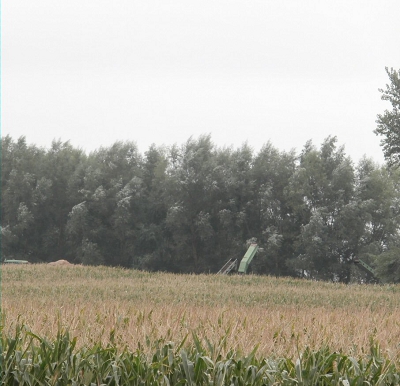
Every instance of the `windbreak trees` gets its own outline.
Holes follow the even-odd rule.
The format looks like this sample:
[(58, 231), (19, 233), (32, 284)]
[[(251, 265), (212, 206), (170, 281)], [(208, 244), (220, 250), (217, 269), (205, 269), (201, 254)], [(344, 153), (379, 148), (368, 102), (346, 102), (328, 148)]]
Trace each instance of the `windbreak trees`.
[(243, 254), (246, 248), (246, 240), (254, 237), (253, 230), (254, 232), (252, 213), (255, 198), (254, 183), (254, 179), (252, 173), (254, 159), (252, 149), (246, 144), (236, 150), (230, 149), (219, 149), (217, 153), (218, 163), (216, 171), (218, 179), (218, 194), (214, 209), (214, 213), (216, 213), (215, 225), (217, 240), (216, 251), (219, 258), (218, 263), (220, 267), (214, 267), (218, 269), (230, 258), (240, 258)]
[(322, 279), (346, 281), (350, 280), (348, 260), (357, 253), (358, 240), (362, 231), (362, 224), (358, 224), (357, 205), (354, 201), (354, 183), (355, 177), (352, 162), (345, 154), (343, 148), (336, 148), (336, 138), (328, 137), (318, 151), (310, 142), (305, 147), (300, 157), (300, 162), (290, 182), (287, 190), (294, 218), (299, 227), (300, 233), (296, 245), (296, 251), (297, 257), (289, 262), (289, 266), (299, 274), (308, 277)]
[(360, 257), (375, 268), (376, 273), (379, 279), (384, 282), (400, 282), (399, 270), (400, 262), (400, 256), (397, 252), (400, 246), (399, 232), (400, 218), (400, 169), (389, 169), (376, 165), (370, 161), (362, 161), (359, 166), (359, 171), (360, 177), (358, 187), (359, 196), (363, 203), (363, 207), (365, 215), (365, 231), (363, 236)]
[(207, 257), (210, 257), (214, 244), (214, 230), (211, 223), (212, 211), (215, 198), (215, 193), (219, 188), (214, 177), (215, 164), (214, 151), (210, 136), (202, 136), (197, 140), (189, 139), (182, 148), (172, 148), (170, 153), (171, 163), (168, 173), (169, 178), (167, 199), (168, 205), (168, 210), (166, 218), (166, 223), (173, 242), (171, 250), (176, 269), (185, 272), (191, 271), (200, 272), (207, 269)]
[(399, 208), (398, 173), (389, 171), (385, 168), (376, 165), (368, 159), (362, 159), (356, 169), (342, 148), (336, 148), (336, 138), (328, 138), (317, 150), (311, 143), (307, 144), (300, 158), (300, 162), (288, 186), (287, 190), (294, 218), (299, 227), (299, 235), (294, 245), (295, 251), (293, 259), (287, 262), (297, 275), (317, 279), (348, 282), (354, 278), (366, 281), (372, 278), (359, 273), (354, 267), (353, 261), (359, 257), (372, 266), (379, 267), (379, 255), (388, 249), (399, 228)]
[(36, 191), (37, 203), (35, 207), (37, 221), (36, 226), (36, 240), (42, 242), (38, 251), (41, 260), (50, 261), (61, 259), (70, 258), (68, 243), (66, 241), (66, 223), (68, 218), (68, 214), (73, 206), (79, 202), (79, 186), (76, 185), (76, 178), (86, 160), (86, 156), (80, 149), (76, 149), (68, 142), (62, 142), (58, 140), (52, 142), (50, 149), (46, 151), (40, 169), (40, 177), (37, 182)]
[(388, 161), (389, 165), (400, 165), (400, 70), (391, 69), (385, 68), (390, 81), (390, 83), (386, 85), (386, 89), (382, 89), (378, 90), (382, 93), (381, 99), (391, 102), (392, 107), (392, 111), (387, 110), (382, 114), (378, 114), (376, 124), (377, 122), (377, 127), (375, 131), (376, 134), (382, 136), (381, 143), (386, 161)]
[(2, 141), (2, 220), (2, 258), (19, 258), (24, 259), (35, 254), (35, 246), (32, 244), (35, 240), (34, 224), (35, 192), (38, 171), (38, 167), (44, 154), (42, 151), (34, 146), (27, 146), (25, 137), (21, 137), (15, 142), (10, 136), (6, 136)]
[(24, 259), (34, 262), (46, 262), (59, 259), (91, 265), (100, 264), (176, 272), (217, 272), (228, 259), (243, 257), (248, 242), (257, 242), (260, 249), (250, 268), (253, 273), (296, 276), (345, 282), (353, 280), (366, 281), (371, 279), (359, 272), (352, 263), (357, 257), (372, 266), (383, 280), (398, 281), (396, 252), (400, 245), (398, 233), (400, 217), (400, 169), (382, 167), (365, 158), (355, 167), (342, 147), (338, 147), (336, 138), (328, 137), (319, 148), (308, 142), (299, 156), (294, 152), (280, 152), (268, 142), (257, 154), (246, 144), (237, 149), (216, 147), (209, 136), (202, 136), (197, 139), (190, 138), (184, 145), (167, 148), (153, 146), (142, 156), (133, 142), (118, 142), (87, 155), (67, 142), (54, 141), (48, 150), (27, 145), (23, 137), (15, 141), (8, 137), (2, 139), (2, 257)]
[(141, 175), (141, 158), (137, 151), (136, 144), (117, 142), (108, 148), (101, 148), (97, 151), (89, 155), (82, 179), (82, 187), (79, 191), (80, 199), (78, 204), (74, 206), (69, 214), (68, 224), (69, 238), (72, 250), (77, 251), (77, 257), (83, 264), (102, 264), (128, 266), (132, 265), (132, 259), (137, 239), (137, 231), (142, 220), (141, 215), (142, 211), (140, 202), (143, 189)]
[(68, 142), (54, 141), (48, 151), (32, 146), (28, 146), (24, 137), (20, 138), (15, 142), (8, 136), (2, 139), (2, 213), (3, 257), (10, 258), (20, 258), (32, 261), (49, 261), (64, 258), (68, 255), (68, 248), (65, 241), (65, 229), (67, 217), (71, 207), (78, 201), (76, 189), (71, 189), (71, 184), (75, 173), (79, 168), (85, 157), (81, 151), (72, 147)]
[(286, 263), (294, 254), (293, 244), (298, 234), (297, 226), (294, 222), (286, 191), (288, 185), (295, 171), (296, 165), (296, 156), (294, 152), (280, 152), (268, 142), (254, 158), (251, 174), (254, 194), (249, 210), (251, 235), (256, 238), (262, 249), (254, 260), (252, 264), (256, 272), (277, 275), (288, 275), (290, 272)]
[(168, 181), (167, 170), (168, 165), (167, 152), (165, 148), (158, 148), (153, 144), (146, 153), (142, 165), (142, 174), (143, 188), (140, 201), (141, 203), (141, 212), (142, 220), (137, 230), (137, 237), (135, 250), (132, 267), (143, 269), (152, 270), (174, 271), (174, 264), (171, 257), (170, 238), (166, 230), (167, 202), (167, 185)]

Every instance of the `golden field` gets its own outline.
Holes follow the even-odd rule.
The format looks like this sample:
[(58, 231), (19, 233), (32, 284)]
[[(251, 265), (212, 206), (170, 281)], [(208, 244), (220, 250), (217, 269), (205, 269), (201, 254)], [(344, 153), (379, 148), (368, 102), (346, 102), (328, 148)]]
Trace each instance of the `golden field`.
[(4, 334), (13, 334), (17, 324), (24, 324), (34, 333), (51, 338), (55, 337), (60, 327), (67, 330), (78, 339), (78, 346), (90, 346), (100, 341), (106, 344), (111, 339), (119, 345), (133, 349), (150, 347), (155, 340), (181, 342), (186, 336), (189, 344), (194, 333), (201, 339), (219, 347), (221, 353), (233, 350), (244, 353), (251, 352), (258, 344), (258, 355), (295, 357), (307, 347), (317, 349), (327, 346), (332, 350), (355, 355), (362, 355), (369, 352), (371, 340), (380, 345), (383, 352), (392, 360), (400, 361), (400, 285), (373, 286), (361, 285), (349, 285), (263, 276), (177, 275), (165, 273), (151, 273), (117, 268), (73, 266), (53, 266), (41, 265), (2, 265), (2, 325)]

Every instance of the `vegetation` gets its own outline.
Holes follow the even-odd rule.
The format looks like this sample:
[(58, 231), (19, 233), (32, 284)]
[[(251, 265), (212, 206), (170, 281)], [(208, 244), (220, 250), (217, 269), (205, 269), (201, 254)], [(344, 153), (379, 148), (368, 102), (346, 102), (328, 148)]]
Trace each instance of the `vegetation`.
[[(227, 259), (241, 257), (245, 251), (247, 242), (255, 240), (263, 248), (252, 268), (255, 273), (345, 282), (368, 282), (374, 279), (351, 268), (354, 260), (361, 259), (374, 268), (382, 282), (400, 282), (400, 238), (400, 170), (377, 165), (365, 157), (356, 165), (337, 144), (336, 138), (328, 137), (318, 148), (309, 141), (300, 152), (281, 152), (268, 143), (256, 154), (245, 144), (239, 149), (215, 147), (210, 136), (189, 139), (185, 144), (168, 148), (152, 145), (144, 155), (139, 153), (134, 142), (117, 142), (108, 148), (101, 148), (87, 155), (67, 142), (53, 141), (49, 150), (28, 145), (23, 137), (15, 140), (8, 136), (2, 138), (2, 197), (1, 212), (2, 258), (46, 262), (62, 259), (87, 265), (119, 266), (145, 270), (190, 273), (217, 272)], [(382, 98), (392, 104), (393, 110), (378, 116), (376, 133), (383, 136), (382, 143), (388, 165), (398, 165), (400, 150), (400, 84), (398, 71), (386, 69), (391, 83), (382, 92)]]
[(153, 348), (153, 356), (147, 356), (140, 349), (133, 352), (126, 349), (120, 350), (112, 344), (105, 347), (97, 345), (89, 349), (75, 350), (76, 339), (70, 339), (68, 332), (59, 332), (55, 341), (49, 341), (27, 331), (17, 328), (16, 335), (2, 340), (5, 351), (1, 365), (2, 385), (147, 385), (151, 386), (166, 385), (284, 385), (397, 385), (400, 381), (400, 370), (386, 358), (382, 357), (379, 347), (372, 346), (371, 351), (365, 358), (359, 359), (339, 353), (331, 352), (325, 348), (315, 352), (306, 349), (295, 362), (287, 358), (259, 358), (254, 352), (246, 356), (238, 355), (235, 351), (231, 351), (224, 357), (218, 354), (219, 347), (210, 344), (205, 349), (195, 337), (195, 345), (186, 349), (182, 348), (184, 342), (176, 346), (171, 342), (166, 343), (158, 342)]
[(113, 330), (113, 339), (121, 346), (128, 345), (134, 352), (139, 343), (145, 347), (147, 339), (155, 341), (162, 337), (175, 342), (181, 341), (193, 332), (201, 339), (206, 337), (215, 343), (230, 330), (227, 346), (248, 353), (258, 346), (259, 354), (295, 357), (298, 351), (308, 348), (316, 350), (325, 345), (336, 351), (344, 350), (357, 356), (369, 351), (371, 337), (394, 358), (400, 359), (399, 335), (400, 305), (400, 287), (396, 285), (379, 286), (353, 285), (264, 276), (179, 275), (166, 273), (152, 273), (118, 268), (73, 266), (55, 267), (42, 264), (27, 266), (4, 266), (2, 287), (4, 333), (12, 334), (18, 324), (22, 323), (39, 335), (54, 339), (61, 328), (69, 331), (74, 337), (78, 337), (77, 346), (90, 346), (96, 343), (108, 344)]
[[(374, 279), (359, 272), (352, 262), (361, 258), (372, 266), (383, 283), (400, 283), (400, 169), (379, 166), (365, 158), (355, 165), (334, 138), (328, 137), (319, 148), (308, 142), (300, 153), (279, 151), (268, 143), (256, 155), (246, 144), (239, 149), (215, 147), (209, 135), (187, 141), (184, 145), (167, 148), (153, 146), (142, 156), (133, 143), (118, 142), (87, 155), (67, 142), (54, 141), (49, 150), (27, 144), (23, 136), (16, 141), (8, 136), (2, 139), (2, 259), (23, 259), (38, 264), (64, 259), (80, 265), (53, 266), (42, 264), (2, 266), (1, 352), (0, 361), (1, 384), (10, 385), (396, 385), (400, 384), (400, 288), (398, 284), (364, 285)], [(376, 133), (386, 137), (382, 142), (389, 167), (399, 163), (399, 71), (387, 70), (391, 82), (381, 97), (391, 102), (394, 110), (378, 116)], [(222, 276), (203, 273), (217, 271), (228, 258), (243, 256), (247, 243), (256, 241), (263, 248), (252, 263), (253, 273), (274, 275)]]
[(375, 134), (383, 136), (381, 143), (385, 157), (390, 165), (400, 165), (400, 70), (397, 71), (391, 67), (390, 71), (387, 67), (386, 69), (390, 82), (391, 83), (386, 85), (386, 89), (381, 89), (379, 90), (382, 94), (381, 98), (390, 102), (392, 106), (392, 111), (386, 110), (383, 114), (379, 114), (377, 118), (377, 129), (375, 130)]
[(399, 270), (393, 270), (391, 264), (399, 264), (399, 258), (387, 259), (388, 251), (399, 248), (399, 201), (400, 172), (376, 165), (368, 159), (362, 159), (356, 167), (334, 138), (329, 138), (318, 148), (308, 142), (300, 154), (281, 152), (268, 143), (256, 155), (247, 145), (239, 149), (216, 148), (208, 136), (188, 140), (183, 146), (166, 149), (153, 146), (142, 157), (133, 143), (116, 143), (109, 148), (102, 148), (88, 155), (66, 143), (54, 142), (48, 150), (28, 145), (23, 137), (15, 141), (8, 136), (2, 139), (2, 258), (14, 258), (37, 262), (48, 262), (60, 259), (91, 265), (120, 266), (154, 271), (185, 272), (217, 272), (228, 258), (244, 256), (247, 241), (256, 239), (263, 249), (252, 266), (254, 273), (310, 278), (345, 282), (368, 281), (372, 278), (353, 269), (352, 260), (359, 257), (376, 268), (382, 280), (400, 282)]
[(400, 338), (400, 285), (354, 285), (265, 276), (178, 275), (167, 273), (156, 273), (108, 267), (38, 265), (5, 265), (2, 269), (2, 334), (3, 356), (2, 366), (4, 384), (12, 385), (14, 380), (20, 384), (75, 384), (151, 384), (155, 385), (198, 384), (244, 385), (271, 384), (307, 384), (336, 385), (347, 380), (351, 384), (399, 384)]

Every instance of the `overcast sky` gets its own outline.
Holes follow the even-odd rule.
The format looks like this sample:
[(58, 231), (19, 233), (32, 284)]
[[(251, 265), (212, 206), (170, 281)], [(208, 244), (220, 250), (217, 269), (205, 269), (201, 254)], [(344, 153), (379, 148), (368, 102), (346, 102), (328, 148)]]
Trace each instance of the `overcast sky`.
[(376, 115), (391, 107), (388, 102), (381, 101), (378, 90), (388, 83), (385, 66), (400, 69), (400, 0), (263, 0), (195, 0), (2, 0), (2, 135), (10, 134), (14, 138), (24, 135), (29, 143), (49, 147), (53, 139), (70, 140), (71, 144), (88, 152), (121, 140), (135, 141), (142, 153), (153, 143), (159, 145), (182, 144), (190, 137), (210, 133), (215, 144), (238, 147), (246, 141), (256, 151), (269, 141), (280, 150), (301, 149), (309, 138), (318, 146), (328, 135), (337, 136), (355, 162), (365, 154), (380, 162), (383, 158), (378, 137), (374, 134)]

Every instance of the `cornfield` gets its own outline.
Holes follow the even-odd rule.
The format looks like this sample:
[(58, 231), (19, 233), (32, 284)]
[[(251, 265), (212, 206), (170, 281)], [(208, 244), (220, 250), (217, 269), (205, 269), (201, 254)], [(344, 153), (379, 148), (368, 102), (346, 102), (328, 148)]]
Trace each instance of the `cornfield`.
[(248, 356), (231, 351), (223, 357), (220, 352), (225, 336), (216, 346), (207, 341), (207, 348), (203, 347), (197, 336), (193, 335), (193, 345), (184, 350), (184, 340), (177, 347), (171, 342), (158, 342), (151, 347), (153, 355), (146, 355), (143, 350), (138, 349), (134, 352), (124, 349), (120, 349), (111, 343), (104, 347), (97, 345), (75, 351), (76, 338), (71, 339), (68, 333), (60, 331), (54, 341), (50, 342), (23, 328), (17, 328), (14, 337), (3, 338), (2, 384), (7, 385), (167, 385), (347, 385), (398, 385), (400, 381), (400, 371), (387, 358), (383, 358), (378, 347), (371, 344), (371, 351), (363, 360), (330, 351), (326, 347), (314, 352), (307, 348), (295, 362), (289, 358), (269, 359), (257, 357), (254, 349)]
[(162, 273), (151, 273), (104, 267), (52, 267), (44, 265), (4, 266), (2, 270), (2, 384), (9, 385), (281, 385), (360, 385), (369, 384), (400, 385), (400, 286), (384, 286), (346, 285), (256, 276), (177, 275)]

